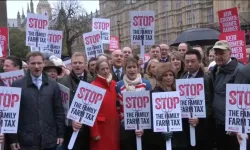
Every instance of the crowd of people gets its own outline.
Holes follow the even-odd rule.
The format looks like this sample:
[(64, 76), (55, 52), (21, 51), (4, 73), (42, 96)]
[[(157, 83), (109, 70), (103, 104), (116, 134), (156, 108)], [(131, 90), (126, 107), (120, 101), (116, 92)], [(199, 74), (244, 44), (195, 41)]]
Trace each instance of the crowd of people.
[[(73, 132), (79, 130), (78, 136), (74, 145), (73, 150), (136, 150), (136, 136), (142, 136), (142, 150), (166, 150), (166, 140), (172, 138), (172, 146), (174, 150), (213, 150), (215, 147), (218, 150), (237, 150), (242, 138), (240, 133), (225, 132), (226, 83), (239, 83), (250, 84), (250, 65), (245, 65), (231, 56), (232, 51), (231, 47), (227, 41), (217, 41), (206, 54), (203, 47), (198, 45), (192, 46), (186, 43), (179, 44), (178, 49), (170, 48), (168, 44), (152, 45), (149, 51), (150, 58), (148, 62), (144, 62), (141, 58), (133, 54), (133, 50), (129, 47), (113, 51), (111, 55), (103, 54), (86, 62), (85, 55), (81, 52), (74, 52), (71, 57), (71, 70), (67, 69), (65, 65), (61, 59), (54, 56), (45, 57), (41, 52), (32, 52), (27, 55), (26, 62), (22, 62), (20, 58), (14, 56), (10, 56), (5, 59), (2, 66), (3, 72), (9, 72), (22, 69), (25, 69), (25, 76), (22, 78), (13, 82), (12, 87), (18, 87), (22, 88), (18, 130), (17, 134), (8, 134), (0, 136), (0, 142), (5, 144), (5, 149), (38, 150), (42, 149), (47, 150), (56, 150), (54, 149), (66, 150)], [(207, 118), (198, 118), (182, 119), (183, 123), (183, 132), (173, 132), (154, 133), (153, 129), (147, 130), (125, 130), (124, 125), (124, 114), (122, 93), (126, 91), (142, 91), (161, 92), (176, 91), (175, 83), (176, 79), (186, 79), (189, 78), (204, 78), (206, 107), (206, 114)], [(69, 126), (65, 125), (65, 115), (59, 88), (58, 83), (63, 85), (70, 89), (70, 104), (81, 80), (107, 90), (95, 122), (93, 128), (74, 121), (69, 121)], [(196, 127), (196, 146), (192, 147), (190, 144), (189, 125)], [(3, 82), (0, 79), (0, 86), (4, 86)]]

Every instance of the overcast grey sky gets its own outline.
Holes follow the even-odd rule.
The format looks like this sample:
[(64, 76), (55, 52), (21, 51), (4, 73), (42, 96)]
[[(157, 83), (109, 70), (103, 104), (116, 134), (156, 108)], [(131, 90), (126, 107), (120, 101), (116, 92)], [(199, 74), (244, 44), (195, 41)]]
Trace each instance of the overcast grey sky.
[[(17, 16), (17, 14), (18, 10), (21, 14), (22, 12), (22, 7), (24, 10), (24, 12), (26, 16), (27, 7), (27, 3), (31, 2), (30, 1), (30, 0), (21, 1), (7, 0), (7, 6), (8, 18), (16, 18)], [(81, 4), (85, 9), (88, 13), (92, 11), (95, 12), (97, 8), (99, 11), (99, 1), (97, 0), (87, 1), (89, 0), (81, 0)], [(34, 11), (36, 11), (36, 7), (38, 3), (38, 0), (33, 0), (34, 6)], [(52, 5), (58, 2), (54, 0), (53, 1), (49, 0), (49, 2), (51, 5), (52, 8), (54, 6)]]

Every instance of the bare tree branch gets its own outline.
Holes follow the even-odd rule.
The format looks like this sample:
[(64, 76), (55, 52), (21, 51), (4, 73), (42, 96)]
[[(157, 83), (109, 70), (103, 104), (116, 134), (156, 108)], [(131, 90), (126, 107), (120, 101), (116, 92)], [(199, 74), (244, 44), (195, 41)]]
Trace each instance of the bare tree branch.
[(70, 55), (72, 54), (71, 47), (79, 36), (82, 36), (83, 33), (92, 31), (91, 30), (91, 16), (87, 14), (85, 9), (81, 7), (81, 5), (78, 0), (60, 0), (55, 6), (53, 10), (53, 20), (51, 24), (53, 29), (62, 30), (64, 31), (64, 40), (66, 44), (68, 53)]

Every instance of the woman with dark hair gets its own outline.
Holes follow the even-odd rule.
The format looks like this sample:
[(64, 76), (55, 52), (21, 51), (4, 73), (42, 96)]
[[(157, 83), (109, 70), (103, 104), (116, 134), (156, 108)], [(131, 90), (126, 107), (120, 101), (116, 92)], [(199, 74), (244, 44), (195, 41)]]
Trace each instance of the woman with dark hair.
[(172, 52), (170, 57), (170, 61), (174, 66), (176, 69), (177, 74), (176, 78), (178, 79), (182, 77), (183, 74), (185, 69), (185, 65), (183, 56), (180, 52), (176, 51)]
[(129, 130), (125, 130), (124, 123), (124, 119), (123, 100), (122, 93), (128, 91), (147, 91), (151, 90), (151, 86), (149, 82), (141, 77), (141, 75), (139, 71), (139, 67), (138, 62), (135, 58), (131, 57), (128, 57), (124, 63), (124, 67), (125, 73), (122, 81), (121, 79), (117, 84), (116, 90), (118, 95), (118, 99), (120, 102), (121, 108), (120, 106), (121, 124), (121, 140), (120, 149), (123, 150), (136, 150), (136, 136), (142, 136), (144, 132), (143, 130), (135, 130), (137, 131)]
[(116, 108), (116, 100), (117, 96), (115, 88), (116, 86), (116, 82), (112, 80), (112, 75), (110, 72), (110, 68), (109, 64), (107, 60), (98, 60), (96, 64), (96, 71), (97, 75), (95, 80), (90, 84), (92, 84), (101, 88), (105, 89), (106, 91), (102, 104), (99, 111), (95, 122), (93, 127), (90, 129), (91, 143), (90, 141), (91, 146), (90, 150), (119, 150), (120, 142), (119, 138), (120, 126), (120, 121), (118, 112)]

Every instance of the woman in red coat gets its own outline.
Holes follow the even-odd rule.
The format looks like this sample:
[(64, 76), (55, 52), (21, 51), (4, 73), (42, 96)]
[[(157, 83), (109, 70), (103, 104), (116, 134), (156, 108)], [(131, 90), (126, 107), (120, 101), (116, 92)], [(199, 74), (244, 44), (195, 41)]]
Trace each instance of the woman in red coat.
[(116, 96), (117, 96), (115, 88), (116, 86), (116, 82), (112, 80), (112, 76), (110, 72), (110, 67), (107, 61), (108, 60), (99, 60), (96, 64), (96, 68), (97, 76), (95, 80), (90, 84), (92, 84), (101, 88), (106, 89), (106, 93), (105, 95), (94, 125), (90, 130), (91, 134), (90, 133), (91, 139), (91, 150), (119, 150), (120, 141), (119, 137), (120, 137), (119, 133), (120, 129), (120, 121), (117, 109), (116, 108)]

